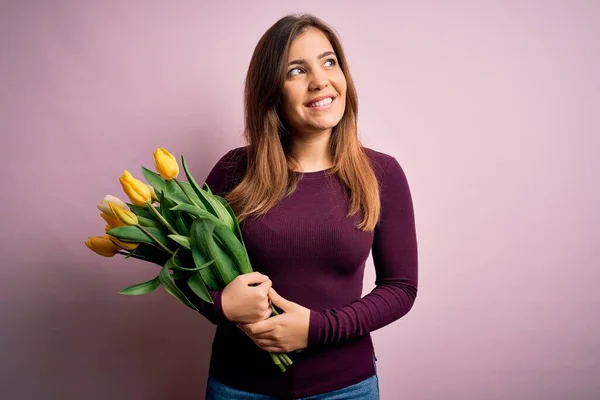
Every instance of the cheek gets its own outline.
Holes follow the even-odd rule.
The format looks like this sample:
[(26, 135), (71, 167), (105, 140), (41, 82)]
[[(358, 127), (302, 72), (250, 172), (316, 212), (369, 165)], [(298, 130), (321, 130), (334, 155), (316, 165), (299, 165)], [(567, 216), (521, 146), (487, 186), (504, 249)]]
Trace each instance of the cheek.
[(292, 90), (283, 96), (282, 101), (283, 109), (285, 114), (292, 117), (299, 112), (301, 112), (303, 107), (302, 100), (298, 98), (294, 94)]
[(341, 77), (337, 80), (336, 81), (335, 85), (336, 89), (340, 95), (344, 96), (345, 98), (347, 85), (346, 82), (345, 78), (342, 74)]
[(287, 121), (291, 123), (294, 123), (299, 119), (302, 112), (297, 103), (292, 102), (288, 102), (284, 109), (284, 114)]

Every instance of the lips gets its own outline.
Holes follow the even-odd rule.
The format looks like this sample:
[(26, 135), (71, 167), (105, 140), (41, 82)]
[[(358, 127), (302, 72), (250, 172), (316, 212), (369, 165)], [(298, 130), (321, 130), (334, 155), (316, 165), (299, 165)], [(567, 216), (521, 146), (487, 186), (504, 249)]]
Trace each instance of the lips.
[(314, 99), (313, 99), (307, 103), (305, 103), (305, 106), (311, 108), (325, 106), (330, 104), (335, 100), (336, 96), (330, 95), (326, 96), (320, 96)]
[(322, 96), (304, 105), (309, 108), (314, 108), (325, 107), (329, 105), (334, 102), (335, 98), (334, 96)]

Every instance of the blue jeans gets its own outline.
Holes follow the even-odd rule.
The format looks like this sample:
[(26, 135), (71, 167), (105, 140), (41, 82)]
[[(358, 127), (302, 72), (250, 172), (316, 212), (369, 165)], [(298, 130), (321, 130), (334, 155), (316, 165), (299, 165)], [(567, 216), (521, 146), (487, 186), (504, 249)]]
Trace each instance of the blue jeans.
[[(373, 360), (375, 367), (375, 375), (357, 383), (341, 389), (317, 395), (299, 398), (295, 400), (379, 400), (379, 382), (377, 372), (376, 361)], [(279, 400), (276, 397), (239, 390), (224, 384), (210, 375), (207, 382), (206, 400)]]

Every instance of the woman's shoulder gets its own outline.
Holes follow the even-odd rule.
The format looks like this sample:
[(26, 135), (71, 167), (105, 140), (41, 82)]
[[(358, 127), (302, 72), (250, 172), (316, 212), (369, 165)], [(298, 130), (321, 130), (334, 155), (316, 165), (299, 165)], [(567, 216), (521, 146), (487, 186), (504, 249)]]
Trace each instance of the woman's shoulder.
[(232, 148), (220, 156), (219, 160), (217, 161), (217, 165), (226, 167), (230, 167), (239, 166), (245, 163), (247, 159), (247, 153), (248, 145), (242, 146)]
[(398, 162), (395, 156), (372, 148), (363, 146), (363, 151), (367, 156), (374, 170), (375, 175), (379, 178), (381, 178), (389, 166), (393, 164), (397, 164)]
[(247, 146), (239, 146), (231, 149), (220, 155), (210, 171), (206, 179), (206, 183), (217, 193), (221, 195), (227, 193), (237, 185), (243, 176), (247, 163), (246, 152)]

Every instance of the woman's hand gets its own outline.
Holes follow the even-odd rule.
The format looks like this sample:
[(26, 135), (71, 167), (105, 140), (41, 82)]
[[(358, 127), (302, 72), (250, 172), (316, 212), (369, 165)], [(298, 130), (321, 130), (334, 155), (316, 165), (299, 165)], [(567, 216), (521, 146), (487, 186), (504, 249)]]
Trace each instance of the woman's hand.
[[(222, 294), (222, 307), (226, 317), (231, 321), (238, 323), (250, 323), (260, 321), (270, 316), (272, 312), (268, 296), (272, 283), (269, 277), (258, 272), (252, 272), (245, 274), (240, 274), (225, 287)], [(248, 286), (253, 284), (259, 284), (256, 286)]]
[(269, 295), (272, 303), (284, 312), (281, 314), (258, 322), (247, 324), (238, 324), (238, 327), (244, 331), (262, 350), (273, 352), (289, 352), (307, 347), (310, 316), (310, 309), (303, 307), (298, 304), (285, 299), (278, 294), (271, 288)]

